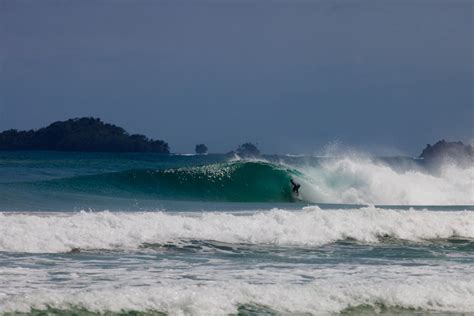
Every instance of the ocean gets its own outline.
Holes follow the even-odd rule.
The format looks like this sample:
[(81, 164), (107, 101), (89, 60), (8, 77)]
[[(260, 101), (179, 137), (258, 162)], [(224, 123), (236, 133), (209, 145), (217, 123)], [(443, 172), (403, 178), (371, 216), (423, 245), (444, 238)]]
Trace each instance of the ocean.
[[(474, 167), (461, 167), (449, 162), (436, 166), (426, 166), (422, 160), (403, 157), (373, 158), (356, 154), (333, 157), (264, 156), (258, 159), (241, 159), (224, 155), (177, 155), (36, 152), (0, 152), (0, 314), (15, 315), (297, 315), (474, 315)], [(291, 190), (290, 178), (302, 186), (297, 197)]]

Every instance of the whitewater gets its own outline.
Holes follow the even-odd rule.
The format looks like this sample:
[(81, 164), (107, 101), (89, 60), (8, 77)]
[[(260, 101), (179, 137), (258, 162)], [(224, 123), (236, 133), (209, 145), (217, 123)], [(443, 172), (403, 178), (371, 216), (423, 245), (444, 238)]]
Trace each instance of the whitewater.
[[(18, 152), (1, 152), (0, 157), (0, 314), (69, 315), (119, 314), (212, 315), (303, 314), (394, 315), (468, 315), (474, 313), (474, 168), (447, 161), (437, 166), (427, 166), (422, 160), (403, 157), (375, 158), (353, 155), (337, 157), (305, 157), (267, 156), (257, 160), (234, 159), (224, 155), (193, 156), (141, 154)], [(290, 178), (301, 184), (300, 195), (291, 193)]]
[(372, 207), (357, 209), (339, 209), (322, 210), (316, 206), (306, 207), (299, 211), (274, 210), (266, 211), (237, 213), (219, 212), (181, 214), (161, 212), (133, 213), (85, 212), (58, 215), (1, 214), (0, 230), (4, 233), (0, 238), (0, 251), (43, 253), (68, 252), (73, 250), (116, 249), (135, 249), (148, 243), (153, 244), (184, 243), (188, 240), (208, 240), (232, 244), (292, 246), (318, 246), (345, 240), (351, 240), (363, 243), (379, 243), (388, 238), (404, 241), (420, 242), (439, 239), (460, 238), (474, 239), (474, 212), (466, 211), (392, 210)]
[(449, 161), (440, 166), (436, 171), (430, 172), (415, 165), (400, 167), (405, 169), (397, 169), (381, 161), (375, 162), (366, 158), (350, 158), (346, 157), (323, 162), (320, 167), (303, 167), (302, 170), (304, 186), (304, 194), (309, 201), (316, 202), (362, 204), (409, 205), (474, 205), (474, 166), (467, 168), (461, 168)]

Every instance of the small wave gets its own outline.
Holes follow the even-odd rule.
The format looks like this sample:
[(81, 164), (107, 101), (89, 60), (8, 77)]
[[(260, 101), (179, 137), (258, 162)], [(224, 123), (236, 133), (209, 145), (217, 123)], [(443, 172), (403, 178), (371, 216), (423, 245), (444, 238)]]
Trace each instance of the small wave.
[(107, 212), (89, 213), (83, 212), (68, 216), (39, 216), (19, 214), (0, 214), (0, 251), (41, 253), (67, 252), (77, 249), (122, 249), (137, 248), (145, 244), (156, 244), (177, 243), (183, 240), (209, 240), (233, 244), (244, 244), (294, 246), (317, 246), (348, 239), (363, 243), (379, 243), (388, 238), (419, 242), (425, 240), (456, 238), (474, 239), (474, 211), (389, 210), (372, 207), (344, 210), (322, 210), (317, 207), (307, 207), (300, 211), (273, 210), (248, 214), (235, 214), (219, 212), (176, 214), (161, 212), (151, 213), (113, 213)]

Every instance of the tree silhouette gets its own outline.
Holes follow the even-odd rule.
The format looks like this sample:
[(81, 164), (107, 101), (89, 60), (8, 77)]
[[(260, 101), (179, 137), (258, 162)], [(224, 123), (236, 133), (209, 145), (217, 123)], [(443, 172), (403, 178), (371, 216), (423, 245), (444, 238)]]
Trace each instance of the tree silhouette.
[(196, 154), (206, 154), (208, 151), (208, 147), (204, 144), (198, 144), (195, 146), (195, 150)]
[(249, 142), (242, 144), (236, 149), (236, 153), (240, 156), (259, 156), (260, 154), (260, 152), (258, 148), (252, 143)]
[(0, 150), (46, 150), (69, 151), (86, 151), (109, 152), (153, 152), (167, 154), (169, 153), (169, 145), (165, 142), (161, 140), (152, 140), (143, 135), (136, 134), (130, 135), (122, 128), (114, 125), (102, 122), (99, 118), (84, 117), (55, 122), (46, 127), (37, 130), (19, 131), (12, 129), (0, 133)]

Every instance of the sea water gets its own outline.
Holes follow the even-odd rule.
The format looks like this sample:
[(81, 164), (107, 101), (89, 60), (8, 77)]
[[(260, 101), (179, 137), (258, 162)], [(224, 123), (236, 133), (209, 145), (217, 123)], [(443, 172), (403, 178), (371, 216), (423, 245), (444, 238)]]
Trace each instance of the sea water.
[[(98, 313), (113, 314), (224, 315), (291, 314), (409, 315), (442, 314), (465, 315), (474, 314), (474, 168), (448, 162), (435, 166), (427, 166), (421, 161), (409, 158), (374, 158), (347, 156), (335, 158), (269, 156), (258, 159), (242, 159), (220, 155), (194, 156), (143, 154), (20, 152), (0, 152), (0, 314), (63, 314), (90, 315)], [(293, 195), (289, 181), (291, 177), (302, 186), (299, 195)]]

